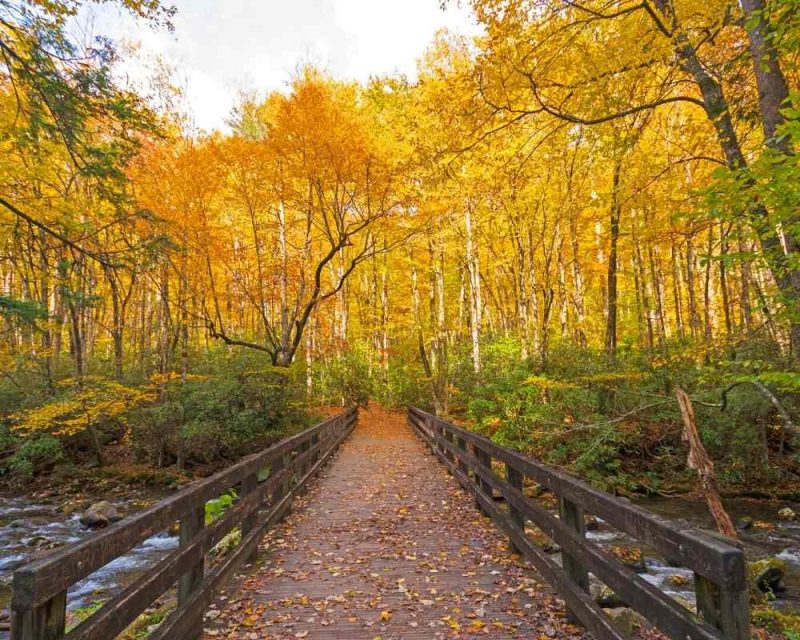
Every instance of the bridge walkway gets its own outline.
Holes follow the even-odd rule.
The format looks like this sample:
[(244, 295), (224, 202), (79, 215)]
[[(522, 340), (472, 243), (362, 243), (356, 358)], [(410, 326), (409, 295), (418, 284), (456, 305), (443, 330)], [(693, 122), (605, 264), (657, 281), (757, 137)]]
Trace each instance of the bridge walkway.
[(587, 637), (584, 631), (566, 622), (562, 600), (508, 551), (508, 541), (487, 518), (481, 516), (463, 490), (406, 424), (405, 416), (373, 405), (360, 413), (358, 426), (304, 497), (298, 499), (286, 520), (268, 533), (261, 544), (259, 560), (234, 581), (206, 614), (205, 638), (246, 639), (358, 639), (519, 638)]

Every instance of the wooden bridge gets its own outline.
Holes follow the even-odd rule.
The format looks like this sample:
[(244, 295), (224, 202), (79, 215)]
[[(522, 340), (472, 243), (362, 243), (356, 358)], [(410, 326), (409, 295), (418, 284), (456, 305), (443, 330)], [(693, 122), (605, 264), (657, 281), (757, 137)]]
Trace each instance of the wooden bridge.
[[(676, 640), (744, 640), (750, 637), (745, 559), (741, 550), (713, 536), (682, 528), (589, 486), (559, 470), (537, 462), (419, 410), (410, 408), (406, 419), (373, 406), (360, 418), (352, 408), (206, 479), (197, 482), (164, 501), (89, 538), (18, 570), (13, 577), (12, 640), (110, 640), (119, 636), (158, 599), (175, 588), (175, 608), (146, 637), (164, 639), (234, 638), (248, 640), (272, 638), (414, 639), (443, 638), (623, 638), (623, 633), (588, 595), (589, 573), (605, 584), (663, 634)], [(66, 600), (69, 587), (153, 535), (170, 528), (178, 520), (181, 545), (146, 574), (75, 627), (67, 629)], [(585, 516), (589, 512), (677, 564), (694, 571), (698, 612), (697, 616), (585, 538)], [(239, 500), (219, 519), (205, 526), (205, 502), (237, 487)], [(558, 496), (559, 516), (555, 516), (526, 495), (533, 484)], [(229, 555), (213, 559), (208, 553), (235, 527), (241, 528), (241, 542)], [(532, 539), (536, 528), (562, 549), (560, 564)]]

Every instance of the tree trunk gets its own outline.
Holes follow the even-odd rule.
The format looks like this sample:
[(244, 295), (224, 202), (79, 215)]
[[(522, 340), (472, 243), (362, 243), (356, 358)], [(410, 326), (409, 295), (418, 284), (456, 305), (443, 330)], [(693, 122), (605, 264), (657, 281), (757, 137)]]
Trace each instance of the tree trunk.
[[(751, 290), (752, 277), (749, 259), (745, 256), (740, 259), (740, 294), (741, 324), (746, 332), (750, 332), (753, 326), (753, 316), (751, 302)], [(748, 249), (746, 241), (740, 236), (738, 249), (740, 254), (746, 254)]]
[(778, 137), (778, 128), (786, 121), (780, 109), (788, 106), (789, 92), (788, 84), (780, 65), (779, 55), (771, 37), (770, 28), (765, 12), (765, 0), (740, 0), (746, 19), (748, 39), (758, 91), (762, 126), (767, 146), (788, 155), (792, 153), (791, 142), (788, 137)]
[(287, 245), (285, 204), (281, 201), (278, 211), (279, 241), (280, 258), (281, 262), (279, 284), (280, 306), (281, 352), (279, 358), (279, 363), (282, 367), (291, 365), (290, 354), (290, 333), (288, 299), (288, 256)]
[(118, 283), (111, 267), (104, 267), (104, 269), (109, 286), (112, 308), (112, 326), (111, 331), (113, 343), (114, 355), (114, 374), (116, 381), (122, 383), (124, 375), (123, 366), (123, 325), (121, 307), (121, 299)]
[(47, 237), (43, 230), (39, 232), (39, 245), (40, 258), (39, 265), (41, 270), (40, 289), (40, 304), (42, 308), (47, 315), (47, 321), (42, 330), (41, 341), (42, 347), (45, 353), (45, 372), (48, 388), (54, 390), (53, 371), (53, 354), (51, 353), (52, 339), (52, 334), (50, 326), (50, 266), (46, 242)]
[(573, 293), (573, 297), (576, 321), (576, 335), (579, 346), (583, 347), (587, 347), (587, 339), (585, 329), (585, 315), (584, 292), (583, 277), (580, 262), (580, 258), (578, 232), (576, 216), (572, 216), (570, 224), (572, 251)]
[(681, 274), (679, 266), (679, 249), (673, 241), (670, 248), (670, 253), (672, 276), (672, 282), (674, 309), (675, 323), (677, 334), (681, 341), (685, 338), (685, 330), (683, 320), (683, 308), (681, 290)]
[(707, 256), (704, 275), (703, 298), (704, 328), (704, 336), (705, 340), (709, 341), (713, 338), (714, 318), (715, 314), (713, 309), (714, 295), (712, 273), (713, 258), (712, 254), (713, 250), (713, 236), (712, 229), (709, 229), (708, 233)]
[(480, 282), (479, 260), (475, 250), (473, 234), (472, 204), (468, 202), (465, 212), (466, 240), (466, 257), (470, 286), (470, 321), (473, 367), (475, 374), (481, 373), (480, 333), (482, 320), (482, 304)]
[(696, 262), (695, 257), (693, 234), (691, 231), (686, 240), (686, 284), (688, 295), (688, 308), (691, 334), (692, 338), (697, 338), (700, 330), (700, 320), (698, 310), (695, 271)]
[[(754, 229), (759, 239), (768, 265), (789, 311), (790, 337), (794, 357), (800, 356), (800, 318), (795, 309), (800, 299), (800, 272), (795, 255), (800, 249), (792, 234), (787, 236), (786, 251), (765, 207), (751, 192), (748, 205)], [(678, 31), (673, 36), (675, 51), (681, 66), (696, 82), (703, 98), (704, 108), (714, 128), (729, 170), (738, 171), (748, 168), (722, 86), (705, 68), (686, 32)], [(762, 117), (762, 124), (765, 132), (773, 132), (781, 121), (779, 109), (782, 90), (779, 85), (782, 77), (776, 55), (770, 62), (769, 39), (764, 37), (763, 23), (760, 30), (757, 19), (749, 33), (751, 48), (755, 45), (756, 51), (753, 55), (759, 88), (760, 106), (764, 111)], [(669, 23), (673, 21), (672, 4), (667, 0), (653, 0)], [(743, 0), (743, 4), (752, 8), (763, 4), (763, 0)], [(743, 188), (749, 191), (755, 186), (751, 177), (745, 177)], [(794, 228), (797, 222), (794, 218), (781, 221), (785, 228)], [(771, 135), (769, 144), (783, 144)]]
[(661, 267), (660, 256), (657, 262), (656, 257), (657, 248), (650, 245), (648, 252), (649, 266), (651, 274), (651, 278), (654, 284), (654, 290), (656, 306), (656, 315), (658, 331), (658, 342), (660, 347), (664, 347), (666, 340), (666, 328), (664, 290), (664, 279)]
[(720, 249), (719, 274), (720, 288), (722, 299), (726, 335), (731, 336), (733, 328), (730, 301), (730, 293), (728, 283), (728, 275), (726, 261), (728, 254), (728, 242), (727, 233), (724, 224), (720, 224)]
[(617, 288), (618, 268), (618, 243), (620, 232), (621, 205), (620, 196), (621, 161), (615, 154), (613, 168), (610, 215), (610, 240), (607, 270), (607, 311), (605, 341), (605, 348), (608, 359), (612, 362), (616, 360), (617, 342), (618, 294)]

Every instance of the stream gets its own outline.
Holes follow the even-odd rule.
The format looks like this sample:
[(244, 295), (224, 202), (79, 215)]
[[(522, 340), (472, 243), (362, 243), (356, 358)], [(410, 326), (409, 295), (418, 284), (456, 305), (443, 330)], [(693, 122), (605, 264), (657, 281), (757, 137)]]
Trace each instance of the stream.
[[(787, 506), (800, 514), (800, 507), (795, 503), (777, 502), (740, 498), (723, 500), (731, 517), (737, 525), (749, 518), (755, 523), (738, 532), (748, 560), (753, 561), (768, 557), (775, 557), (786, 562), (785, 591), (778, 593), (772, 605), (780, 609), (800, 609), (800, 520), (785, 521), (778, 518), (778, 511)], [(695, 601), (692, 570), (671, 566), (650, 549), (642, 548), (647, 570), (642, 577), (673, 597), (693, 605)], [(716, 528), (704, 500), (676, 498), (643, 498), (634, 501), (637, 505), (665, 518), (694, 527), (711, 530)], [(600, 521), (597, 530), (587, 532), (588, 538), (605, 547), (616, 545), (640, 546), (632, 539)]]
[[(11, 592), (11, 581), (14, 570), (33, 557), (46, 552), (40, 550), (42, 544), (60, 546), (76, 542), (96, 533), (80, 524), (80, 511), (68, 516), (63, 513), (59, 503), (0, 495), (0, 612), (8, 608)], [(734, 521), (750, 518), (769, 527), (753, 526), (739, 533), (750, 561), (772, 555), (786, 561), (787, 569), (784, 591), (773, 604), (779, 608), (800, 609), (800, 521), (782, 521), (777, 516), (779, 509), (787, 506), (800, 513), (799, 505), (746, 499), (728, 499), (725, 503)], [(149, 539), (73, 586), (68, 593), (68, 609), (73, 610), (113, 597), (154, 565), (178, 544), (177, 538), (161, 534)], [(648, 550), (643, 548), (647, 570), (642, 576), (665, 592), (687, 604), (694, 604), (692, 571), (670, 565)], [(703, 501), (680, 498), (648, 498), (636, 500), (637, 504), (659, 515), (702, 528), (713, 528), (713, 522)], [(638, 545), (632, 540), (600, 520), (598, 526), (587, 534), (588, 538), (605, 547), (620, 545)], [(141, 508), (141, 501), (110, 499), (123, 514), (130, 514)], [(0, 639), (4, 638), (3, 624), (0, 616)]]
[[(66, 516), (56, 502), (34, 501), (21, 497), (0, 496), (0, 612), (8, 608), (11, 594), (11, 582), (14, 570), (29, 560), (47, 552), (46, 548), (59, 547), (79, 541), (96, 533), (80, 523), (81, 510)], [(178, 547), (178, 538), (164, 534), (160, 534), (146, 540), (125, 555), (116, 559), (73, 586), (68, 593), (68, 610), (75, 610), (112, 597), (121, 591), (154, 565), (170, 551)], [(130, 514), (141, 508), (140, 502), (134, 505), (133, 501), (110, 498), (109, 502), (115, 505), (122, 514)], [(4, 638), (4, 632), (0, 629), (0, 638)]]

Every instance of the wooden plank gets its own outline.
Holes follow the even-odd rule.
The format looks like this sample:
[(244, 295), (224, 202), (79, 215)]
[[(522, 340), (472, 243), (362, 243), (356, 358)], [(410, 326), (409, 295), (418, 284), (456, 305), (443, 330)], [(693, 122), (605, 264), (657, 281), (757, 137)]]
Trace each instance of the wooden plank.
[[(467, 443), (465, 439), (461, 437), (457, 437), (455, 441), (457, 448), (462, 451), (466, 451), (467, 447)], [(460, 457), (458, 462), (460, 470), (465, 474), (468, 475), (469, 471), (468, 467)]]
[(548, 536), (569, 551), (593, 573), (610, 587), (627, 603), (643, 615), (662, 631), (676, 640), (719, 640), (723, 637), (718, 630), (706, 625), (700, 625), (694, 615), (661, 591), (592, 543), (578, 536), (574, 531), (541, 507), (533, 503), (519, 491), (497, 477), (475, 459), (475, 470), (497, 490), (501, 492), (508, 502), (520, 510)]
[[(506, 464), (506, 480), (510, 486), (522, 491), (523, 483), (523, 476), (512, 466)], [(513, 505), (509, 504), (509, 516), (512, 523), (524, 532), (525, 524), (525, 517), (522, 511), (518, 509)], [(513, 538), (508, 541), (513, 552), (520, 553), (520, 550), (514, 545)]]
[(37, 606), (31, 610), (25, 611), (12, 611), (11, 640), (58, 640), (64, 637), (66, 618), (66, 592), (62, 592), (44, 603)]
[(429, 414), (419, 411), (439, 426), (461, 435), (497, 459), (513, 466), (522, 474), (533, 478), (544, 487), (580, 505), (587, 511), (598, 516), (616, 528), (628, 534), (660, 552), (669, 560), (690, 568), (718, 584), (727, 584), (732, 589), (739, 590), (747, 587), (744, 555), (741, 549), (692, 528), (680, 527), (626, 501), (607, 494), (571, 476), (562, 470), (530, 459), (518, 453), (505, 448), (478, 434), (461, 429)]
[(748, 590), (732, 591), (726, 591), (703, 576), (695, 573), (695, 590), (698, 614), (705, 623), (720, 629), (726, 640), (750, 640), (749, 615), (749, 594)]
[[(179, 603), (187, 602), (203, 580), (202, 567), (205, 553), (242, 519), (247, 520), (278, 482), (285, 481), (291, 470), (277, 474), (257, 489), (257, 471), (277, 455), (307, 444), (306, 452), (297, 459), (299, 464), (306, 464), (331, 442), (319, 438), (331, 428), (348, 433), (357, 418), (357, 411), (353, 408), (243, 460), (229, 469), (199, 482), (135, 517), (108, 528), (85, 543), (78, 543), (16, 572), (12, 605), (12, 637), (16, 640), (48, 640), (63, 637), (67, 587), (168, 525), (181, 515), (181, 547), (70, 633), (68, 638), (91, 638), (105, 640), (116, 635), (182, 574), (179, 584)], [(205, 499), (214, 497), (238, 482), (242, 482), (243, 497), (207, 536), (204, 530)], [(192, 622), (195, 636), (202, 632), (202, 617)], [(63, 592), (52, 594), (58, 585), (66, 585)]]
[(597, 604), (592, 601), (588, 594), (579, 589), (559, 566), (542, 550), (530, 541), (521, 529), (514, 524), (498, 507), (491, 498), (487, 496), (445, 456), (439, 457), (450, 469), (459, 482), (475, 495), (481, 504), (482, 508), (513, 541), (524, 557), (535, 566), (544, 579), (553, 584), (567, 604), (579, 617), (581, 621), (597, 640), (623, 640), (623, 638)]
[[(203, 555), (181, 575), (178, 581), (178, 609), (182, 608), (202, 586), (205, 568), (205, 556)], [(179, 534), (180, 546), (185, 548), (191, 545), (196, 536), (200, 535), (205, 525), (205, 507), (204, 505), (184, 515), (180, 522), (180, 530)], [(193, 618), (187, 627), (185, 636), (186, 640), (198, 640), (202, 634), (202, 612)]]
[[(240, 497), (245, 498), (257, 490), (258, 486), (258, 476), (254, 473), (242, 480), (240, 492)], [(256, 508), (243, 518), (241, 524), (241, 535), (243, 539), (255, 526), (257, 521), (257, 512), (258, 504)], [(254, 561), (257, 555), (254, 554), (248, 561)]]
[(203, 584), (182, 607), (171, 614), (150, 637), (150, 640), (184, 640), (191, 631), (194, 617), (202, 614), (211, 602), (219, 589), (241, 565), (246, 557), (254, 552), (266, 531), (283, 517), (289, 509), (294, 494), (302, 488), (311, 477), (313, 477), (351, 432), (354, 421), (344, 424), (340, 435), (333, 434), (329, 447), (325, 449), (320, 458), (300, 479), (297, 485), (284, 495), (278, 502), (271, 506), (264, 520), (255, 527), (232, 554), (210, 572)]
[[(251, 455), (223, 472), (194, 483), (185, 489), (135, 516), (123, 520), (108, 527), (92, 537), (59, 550), (38, 561), (25, 566), (15, 572), (12, 610), (25, 611), (45, 602), (150, 537), (169, 527), (185, 513), (221, 493), (299, 445), (334, 422), (336, 416), (280, 442), (263, 452)], [(349, 421), (353, 416), (353, 410), (349, 410), (341, 416)]]
[(219, 519), (206, 528), (190, 544), (176, 550), (165, 558), (121, 593), (105, 604), (96, 612), (67, 634), (64, 640), (106, 640), (117, 636), (132, 622), (161, 594), (170, 588), (185, 571), (199, 561), (247, 514), (255, 511), (263, 501), (264, 496), (268, 494), (281, 478), (273, 476), (252, 493), (239, 501)]
[(206, 578), (200, 589), (196, 590), (180, 607), (169, 615), (149, 637), (149, 640), (185, 640), (193, 635), (198, 616), (202, 620), (203, 613), (213, 599), (215, 594), (230, 577), (257, 548), (266, 530), (281, 518), (289, 508), (292, 494), (287, 494), (275, 505), (270, 509), (268, 517), (248, 534), (237, 548), (219, 565), (212, 570)]
[[(559, 509), (560, 519), (563, 525), (573, 530), (578, 538), (585, 539), (585, 519), (583, 509), (575, 503), (563, 497), (559, 497)], [(562, 548), (563, 567), (567, 574), (583, 591), (589, 593), (589, 579), (588, 570), (578, 555), (571, 552), (571, 547)], [(568, 609), (568, 619), (573, 620), (578, 616)], [(513, 487), (521, 491), (521, 487)]]
[[(478, 465), (483, 465), (491, 474), (491, 458), (485, 451), (478, 447), (477, 448), (473, 442), (473, 450), (476, 460), (475, 464), (472, 466), (476, 469)], [(491, 484), (487, 481), (483, 479), (481, 475), (476, 473), (477, 486), (485, 495), (491, 499), (493, 495)], [(484, 512), (481, 501), (476, 496), (476, 507), (485, 515), (489, 515)]]
[[(376, 420), (365, 419), (318, 483), (305, 513), (272, 533), (270, 540), (282, 540), (269, 555), (269, 562), (236, 582), (236, 595), (218, 603), (222, 614), (206, 628), (219, 639), (256, 632), (259, 637), (355, 640), (369, 640), (376, 637), (410, 640), (432, 640), (434, 636), (500, 640), (537, 639), (545, 627), (554, 629), (556, 637), (588, 638), (588, 634), (569, 627), (553, 606), (549, 588), (516, 590), (529, 583), (530, 573), (518, 563), (510, 564), (495, 555), (502, 538), (489, 519), (474, 519), (469, 501), (445, 479), (439, 461), (428, 457), (427, 442), (391, 412), (373, 406), (370, 413)], [(253, 626), (236, 628), (236, 615), (245, 606), (253, 607)], [(405, 554), (387, 553), (385, 534), (405, 548)], [(453, 611), (453, 607), (466, 598), (473, 604), (469, 610)], [(445, 626), (452, 620), (460, 623), (460, 633)], [(393, 614), (388, 622), (378, 618), (385, 609)], [(436, 588), (432, 604), (425, 599), (430, 588)], [(476, 622), (471, 609), (478, 609)], [(330, 560), (317, 564), (319, 558)]]

